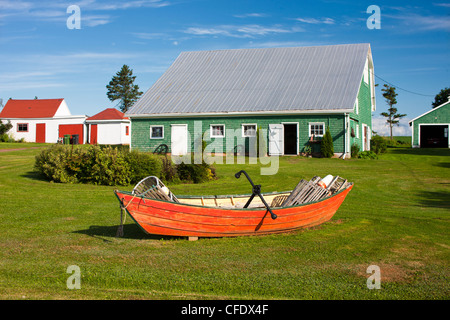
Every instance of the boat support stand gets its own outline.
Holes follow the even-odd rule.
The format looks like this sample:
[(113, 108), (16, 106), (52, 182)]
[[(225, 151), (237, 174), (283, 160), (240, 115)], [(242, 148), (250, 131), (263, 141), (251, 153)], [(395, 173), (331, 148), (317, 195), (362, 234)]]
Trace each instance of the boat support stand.
[(276, 219), (277, 215), (274, 213), (266, 202), (261, 193), (261, 185), (255, 185), (247, 173), (246, 173), (243, 169), (235, 174), (236, 179), (240, 178), (242, 172), (245, 175), (252, 186), (252, 195), (244, 206), (244, 209), (248, 207), (255, 196), (258, 195), (261, 200), (267, 209), (270, 213), (272, 219)]

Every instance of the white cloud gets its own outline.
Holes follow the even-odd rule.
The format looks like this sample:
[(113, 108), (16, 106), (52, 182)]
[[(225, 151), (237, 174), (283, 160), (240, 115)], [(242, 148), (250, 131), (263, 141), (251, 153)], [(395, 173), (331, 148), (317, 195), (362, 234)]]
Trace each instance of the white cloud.
[(296, 18), (297, 21), (309, 24), (335, 24), (335, 23), (334, 19), (328, 18), (323, 18), (319, 19), (313, 18)]
[(204, 27), (189, 27), (182, 32), (194, 35), (198, 35), (202, 36), (207, 35), (217, 36), (219, 35), (231, 37), (242, 38), (252, 38), (258, 36), (264, 36), (269, 34), (290, 33), (300, 32), (305, 31), (301, 28), (296, 27), (290, 28), (286, 28), (279, 25), (265, 26), (255, 24), (251, 25), (224, 25), (206, 28)]
[[(373, 117), (372, 120), (372, 130), (376, 132), (378, 135), (385, 136), (390, 136), (390, 129), (388, 123), (386, 122), (386, 118), (382, 117)], [(411, 128), (408, 123), (411, 119), (402, 118), (400, 121), (398, 126), (396, 125), (393, 126), (393, 136), (410, 136), (412, 131), (411, 132)]]
[(81, 26), (93, 27), (110, 23), (114, 20), (110, 15), (92, 13), (96, 11), (109, 11), (122, 10), (147, 7), (148, 8), (158, 8), (171, 5), (170, 1), (158, 0), (146, 0), (124, 1), (108, 1), (90, 0), (74, 1), (70, 2), (61, 0), (26, 2), (21, 0), (0, 0), (0, 7), (2, 23), (5, 24), (10, 19), (14, 19), (18, 17), (22, 19), (30, 18), (42, 21), (59, 22), (67, 20), (68, 16), (66, 10), (69, 5), (76, 5), (80, 7), (81, 13)]
[[(382, 15), (382, 19), (386, 18), (395, 20), (399, 21), (399, 25), (392, 27), (398, 29), (401, 31), (411, 32), (424, 31), (450, 31), (450, 20), (448, 16), (442, 15), (425, 15), (421, 12), (417, 12), (417, 8), (405, 7), (387, 7), (395, 12), (395, 13), (388, 14), (384, 13)], [(450, 3), (441, 3), (437, 4), (433, 4), (436, 6), (445, 7), (450, 7)]]
[(450, 8), (450, 3), (433, 3), (434, 6), (445, 7)]
[(249, 13), (245, 14), (239, 14), (233, 15), (234, 17), (239, 18), (250, 18), (257, 17), (255, 18), (261, 17), (265, 17), (268, 15), (261, 13)]

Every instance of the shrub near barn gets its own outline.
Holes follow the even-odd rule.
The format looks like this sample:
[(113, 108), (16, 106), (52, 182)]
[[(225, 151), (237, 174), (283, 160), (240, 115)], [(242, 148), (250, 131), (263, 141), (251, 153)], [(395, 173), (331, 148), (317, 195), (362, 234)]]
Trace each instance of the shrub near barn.
[(197, 183), (215, 179), (215, 169), (203, 162), (199, 165), (182, 163), (176, 166), (168, 159), (148, 153), (108, 146), (104, 147), (90, 145), (82, 146), (54, 145), (38, 154), (35, 159), (35, 170), (51, 181), (62, 183), (90, 183), (102, 185), (126, 185), (135, 184), (147, 176), (155, 176), (166, 182), (172, 182), (185, 181)]
[(138, 182), (139, 180), (148, 175), (160, 176), (161, 172), (161, 162), (157, 157), (149, 154), (125, 151), (110, 146), (102, 148), (98, 146), (71, 146), (55, 145), (36, 155), (35, 169), (49, 180), (56, 182), (67, 183), (89, 183), (105, 185), (127, 185)]

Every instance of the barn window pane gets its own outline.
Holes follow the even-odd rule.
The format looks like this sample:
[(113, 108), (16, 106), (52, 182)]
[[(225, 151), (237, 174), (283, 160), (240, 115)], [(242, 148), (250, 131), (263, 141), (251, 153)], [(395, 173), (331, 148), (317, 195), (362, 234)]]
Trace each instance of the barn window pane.
[(310, 123), (310, 136), (314, 135), (315, 136), (323, 136), (324, 132), (324, 123)]
[(28, 123), (19, 123), (17, 127), (17, 131), (20, 132), (28, 132)]
[(212, 138), (223, 137), (225, 136), (225, 130), (224, 125), (211, 125), (210, 128), (211, 131), (210, 135)]
[(243, 125), (243, 137), (255, 137), (256, 135), (256, 125), (252, 124), (250, 125)]
[(153, 139), (160, 139), (164, 138), (164, 127), (162, 126), (151, 126), (150, 129), (150, 137)]

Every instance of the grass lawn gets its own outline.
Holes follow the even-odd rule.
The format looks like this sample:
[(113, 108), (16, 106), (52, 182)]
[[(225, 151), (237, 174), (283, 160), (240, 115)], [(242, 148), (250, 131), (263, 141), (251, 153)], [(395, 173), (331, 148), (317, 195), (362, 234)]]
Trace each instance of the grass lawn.
[[(128, 216), (122, 239), (115, 236), (120, 217), (119, 205), (113, 193), (114, 187), (74, 184), (56, 184), (43, 180), (33, 172), (34, 157), (40, 150), (28, 148), (24, 150), (0, 152), (0, 299), (428, 299), (450, 299), (449, 273), (450, 153), (449, 149), (429, 149), (391, 148), (377, 160), (353, 160), (281, 157), (278, 174), (270, 176), (259, 176), (259, 165), (215, 165), (219, 179), (209, 183), (194, 185), (168, 185), (175, 194), (196, 194), (251, 193), (251, 187), (244, 177), (234, 179), (234, 172), (245, 169), (256, 184), (261, 184), (263, 192), (289, 190), (302, 178), (309, 179), (316, 175), (341, 175), (356, 184), (332, 220), (318, 227), (284, 234), (253, 237), (199, 239), (193, 243), (182, 238), (145, 235)], [(381, 273), (381, 290), (367, 289), (367, 268), (371, 265), (379, 265)], [(81, 273), (81, 290), (69, 290), (66, 285), (69, 275), (66, 271), (70, 265), (79, 266)], [(11, 144), (0, 144), (0, 149), (8, 148)], [(122, 189), (132, 190), (131, 186)]]

